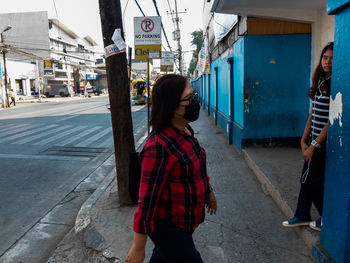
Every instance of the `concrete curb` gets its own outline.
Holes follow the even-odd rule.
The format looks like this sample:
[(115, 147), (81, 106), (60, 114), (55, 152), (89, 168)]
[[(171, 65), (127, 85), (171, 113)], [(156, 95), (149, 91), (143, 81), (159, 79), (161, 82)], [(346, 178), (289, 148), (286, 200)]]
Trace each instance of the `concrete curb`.
[[(279, 191), (271, 182), (266, 175), (262, 172), (249, 155), (246, 150), (242, 150), (242, 155), (247, 164), (262, 185), (264, 191), (271, 195), (272, 198), (286, 216), (288, 218), (294, 217), (294, 212), (285, 200), (284, 200)], [(316, 237), (309, 231), (305, 228), (293, 228), (304, 241), (308, 248), (312, 249), (314, 245), (318, 242), (318, 238)]]
[(115, 173), (114, 168), (105, 178), (102, 182), (94, 192), (84, 203), (80, 209), (77, 215), (74, 228), (75, 230), (75, 234), (77, 234), (88, 226), (91, 222), (90, 211), (92, 207), (98, 200), (104, 192), (113, 181), (115, 178)]
[[(93, 206), (98, 200), (101, 196), (106, 190), (110, 184), (114, 181), (116, 177), (116, 173), (114, 169), (105, 177), (105, 178), (90, 197), (85, 201), (78, 213), (76, 219), (74, 228), (75, 230), (75, 234), (77, 234), (88, 227), (91, 221), (91, 218), (90, 211)], [(135, 147), (138, 152), (141, 148), (145, 142), (147, 137), (147, 130), (146, 132), (137, 142)]]

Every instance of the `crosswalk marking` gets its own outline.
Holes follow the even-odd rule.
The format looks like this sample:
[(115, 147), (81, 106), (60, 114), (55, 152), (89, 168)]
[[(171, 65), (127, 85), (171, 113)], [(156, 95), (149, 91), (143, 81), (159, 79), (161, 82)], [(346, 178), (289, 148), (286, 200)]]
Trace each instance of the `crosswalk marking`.
[(41, 134), (34, 135), (12, 143), (15, 144), (22, 144), (27, 143), (32, 141), (37, 140), (43, 137), (51, 134), (56, 133), (62, 130), (67, 129), (72, 126), (70, 125), (65, 125), (60, 127), (59, 127), (50, 131), (47, 131), (43, 134), (39, 133)]
[(61, 156), (41, 155), (34, 155), (14, 154), (10, 154), (6, 153), (8, 154), (0, 154), (0, 158), (11, 159), (27, 159), (46, 160), (51, 160), (70, 161), (88, 161), (91, 157), (70, 156)]
[(85, 136), (92, 133), (93, 132), (103, 127), (99, 126), (96, 126), (94, 127), (93, 127), (80, 133), (79, 133), (76, 135), (72, 137), (67, 140), (66, 140), (62, 143), (60, 145), (64, 146), (73, 142), (79, 139), (81, 139)]
[(44, 145), (54, 141), (58, 139), (68, 135), (82, 129), (86, 128), (86, 126), (79, 126), (72, 129), (70, 129), (64, 132), (58, 134), (52, 137), (47, 138), (47, 139), (41, 140), (38, 142), (33, 144), (36, 145)]
[(107, 128), (109, 129), (106, 129), (87, 139), (82, 141), (82, 142), (76, 145), (76, 146), (81, 147), (85, 147), (101, 138), (108, 133), (112, 131), (112, 128)]
[(7, 131), (13, 131), (13, 130), (24, 126), (28, 126), (28, 124), (12, 124), (10, 125), (6, 125), (6, 127), (4, 128), (1, 127), (0, 130), (1, 130), (1, 134), (0, 137), (2, 137), (2, 134)]
[(110, 137), (100, 144), (97, 146), (102, 147), (107, 147), (113, 145), (113, 141), (114, 139), (112, 135), (111, 137)]
[(59, 125), (53, 124), (51, 125), (45, 126), (31, 130), (21, 133), (0, 139), (0, 143), (6, 141), (13, 140), (25, 136), (38, 133), (58, 126)]
[(14, 128), (16, 127), (7, 128), (3, 130), (1, 130), (0, 138), (5, 137), (9, 135), (12, 135), (16, 133), (20, 132), (27, 129), (28, 125), (26, 124), (22, 124), (24, 125), (19, 125), (19, 127)]

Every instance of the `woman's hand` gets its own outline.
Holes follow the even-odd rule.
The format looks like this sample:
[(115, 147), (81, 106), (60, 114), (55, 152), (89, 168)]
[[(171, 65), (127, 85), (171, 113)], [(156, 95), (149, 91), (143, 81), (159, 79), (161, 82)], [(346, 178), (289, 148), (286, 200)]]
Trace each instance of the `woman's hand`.
[(212, 192), (210, 192), (207, 200), (206, 203), (207, 212), (211, 215), (214, 214), (216, 215), (217, 207), (217, 201), (214, 193)]
[(129, 251), (127, 256), (125, 260), (126, 263), (142, 263), (144, 261), (145, 255), (145, 248), (140, 249), (136, 249), (134, 245), (133, 245)]
[(308, 146), (305, 142), (306, 141), (301, 141), (300, 145), (301, 145), (302, 154), (305, 154), (303, 153), (307, 150)]
[(312, 158), (314, 154), (315, 148), (314, 146), (311, 146), (307, 148), (303, 153), (303, 159), (306, 161), (312, 161)]

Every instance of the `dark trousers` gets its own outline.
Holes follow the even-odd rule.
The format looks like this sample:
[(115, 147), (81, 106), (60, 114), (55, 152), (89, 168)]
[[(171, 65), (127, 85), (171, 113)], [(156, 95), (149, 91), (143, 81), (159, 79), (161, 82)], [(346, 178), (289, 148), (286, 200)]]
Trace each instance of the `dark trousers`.
[(196, 249), (193, 240), (192, 236), (193, 232), (187, 231), (173, 224), (163, 221), (157, 221), (155, 227), (155, 231), (149, 234), (149, 236), (155, 245), (151, 258), (149, 263), (203, 263), (203, 262), (199, 253)]
[(13, 102), (14, 106), (16, 106), (15, 99), (11, 97), (11, 99), (10, 106)]
[(320, 149), (316, 149), (311, 163), (305, 161), (300, 181), (301, 185), (295, 217), (304, 220), (311, 221), (311, 214), (310, 216), (311, 205), (314, 204), (320, 216), (322, 216), (323, 206), (324, 179), (326, 155), (326, 150), (324, 146)]

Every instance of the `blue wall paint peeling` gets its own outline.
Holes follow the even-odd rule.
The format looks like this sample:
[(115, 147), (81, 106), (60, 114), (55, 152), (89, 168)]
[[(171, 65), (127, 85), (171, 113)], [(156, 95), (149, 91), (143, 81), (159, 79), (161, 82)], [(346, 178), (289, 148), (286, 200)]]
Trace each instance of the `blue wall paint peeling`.
[[(323, 226), (321, 236), (321, 243), (322, 245), (335, 262), (350, 262), (350, 202), (349, 198), (350, 188), (350, 179), (349, 175), (350, 167), (350, 150), (349, 146), (350, 140), (350, 91), (348, 83), (350, 83), (350, 61), (349, 57), (350, 49), (350, 31), (349, 27), (350, 15), (350, 7), (336, 11), (335, 32), (331, 92), (332, 101), (341, 94), (342, 98), (342, 113), (341, 120), (337, 118), (331, 118), (332, 121), (328, 131), (327, 154), (325, 182)], [(335, 7), (349, 1), (328, 1), (328, 6)], [(340, 103), (333, 102), (330, 111), (330, 116), (335, 116), (336, 106), (340, 107)]]

